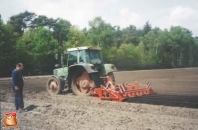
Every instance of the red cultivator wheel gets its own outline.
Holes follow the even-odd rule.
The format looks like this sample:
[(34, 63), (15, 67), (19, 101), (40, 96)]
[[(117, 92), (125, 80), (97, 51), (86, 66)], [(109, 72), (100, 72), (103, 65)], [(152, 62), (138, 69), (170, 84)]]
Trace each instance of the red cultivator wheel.
[(76, 76), (76, 74), (73, 78), (72, 85), (72, 91), (73, 91), (75, 95), (90, 95), (90, 88), (94, 87), (95, 86), (94, 81), (91, 80), (88, 73), (85, 71), (81, 73), (80, 76)]

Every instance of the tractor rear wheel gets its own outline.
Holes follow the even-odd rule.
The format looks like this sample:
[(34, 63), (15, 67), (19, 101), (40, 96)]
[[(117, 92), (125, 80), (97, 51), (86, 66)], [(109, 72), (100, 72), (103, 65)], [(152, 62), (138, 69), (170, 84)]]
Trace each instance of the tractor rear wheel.
[(47, 83), (46, 87), (48, 92), (51, 94), (57, 95), (58, 94), (61, 92), (61, 83), (59, 79), (58, 81), (58, 79), (54, 77), (50, 77), (47, 82)]
[(86, 72), (88, 71), (83, 71), (79, 72), (80, 71), (76, 72), (73, 76), (71, 86), (72, 90), (75, 95), (82, 96), (89, 96), (90, 94), (90, 88), (95, 87), (95, 83), (94, 82), (90, 77), (89, 73)]

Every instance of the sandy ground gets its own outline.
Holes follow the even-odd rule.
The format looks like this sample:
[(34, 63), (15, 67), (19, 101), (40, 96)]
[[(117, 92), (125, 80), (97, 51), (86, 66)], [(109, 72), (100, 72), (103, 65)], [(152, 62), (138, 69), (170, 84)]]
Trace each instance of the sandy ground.
[[(27, 78), (24, 90), (24, 97), (25, 105), (28, 111), (23, 113), (17, 113), (17, 117), (19, 120), (19, 129), (22, 130), (93, 130), (173, 130), (198, 130), (198, 68), (193, 68), (189, 69), (156, 70), (142, 71), (128, 71), (115, 73), (117, 83), (127, 82), (130, 83), (138, 80), (142, 85), (150, 81), (154, 84), (152, 87), (157, 94), (136, 98), (132, 98), (120, 103), (107, 101), (97, 101), (92, 99), (92, 97), (81, 97), (75, 96), (71, 93), (55, 96), (51, 96), (46, 92), (45, 85), (47, 77)], [(4, 116), (4, 114), (14, 110), (13, 96), (11, 92), (11, 84), (10, 79), (0, 79), (0, 90), (1, 120)], [(10, 130), (15, 128), (9, 128)]]

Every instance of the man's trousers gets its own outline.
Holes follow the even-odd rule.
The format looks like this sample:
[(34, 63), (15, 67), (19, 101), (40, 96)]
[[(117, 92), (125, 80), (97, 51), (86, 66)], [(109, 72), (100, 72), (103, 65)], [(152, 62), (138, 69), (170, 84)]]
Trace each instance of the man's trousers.
[(14, 99), (15, 102), (15, 106), (17, 111), (19, 108), (23, 109), (24, 107), (23, 95), (22, 91), (23, 93), (22, 89), (23, 90), (22, 86), (21, 88), (18, 89), (20, 90), (14, 90), (14, 95), (15, 101)]

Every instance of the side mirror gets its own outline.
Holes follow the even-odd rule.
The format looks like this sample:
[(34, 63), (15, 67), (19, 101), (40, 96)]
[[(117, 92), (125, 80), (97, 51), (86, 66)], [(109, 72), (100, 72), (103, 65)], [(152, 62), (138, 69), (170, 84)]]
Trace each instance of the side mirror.
[(55, 54), (55, 59), (58, 60), (58, 54)]
[(58, 64), (55, 65), (56, 68), (61, 66)]

